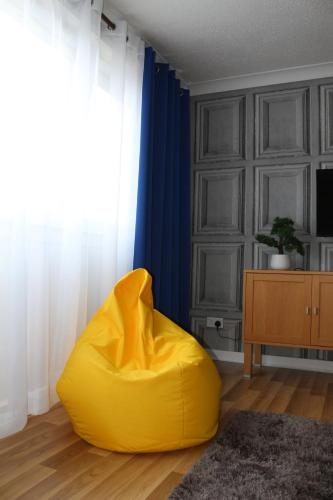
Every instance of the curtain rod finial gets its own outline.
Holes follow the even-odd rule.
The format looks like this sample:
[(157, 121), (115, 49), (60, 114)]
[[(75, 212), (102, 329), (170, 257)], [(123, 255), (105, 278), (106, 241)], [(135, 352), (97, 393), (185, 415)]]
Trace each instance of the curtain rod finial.
[(111, 21), (104, 13), (101, 14), (101, 18), (107, 25), (108, 29), (112, 30), (112, 31), (116, 30), (116, 24)]

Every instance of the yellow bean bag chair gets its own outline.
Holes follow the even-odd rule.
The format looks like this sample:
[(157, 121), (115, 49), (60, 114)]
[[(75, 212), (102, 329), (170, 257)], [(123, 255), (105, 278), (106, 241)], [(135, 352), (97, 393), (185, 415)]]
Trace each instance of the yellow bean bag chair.
[(120, 280), (102, 306), (96, 313), (75, 345), (61, 377), (57, 384), (57, 392), (70, 418), (76, 433), (95, 446), (121, 452), (154, 452), (188, 447), (199, 444), (211, 438), (217, 432), (221, 381), (215, 366), (207, 354), (194, 338), (152, 307), (151, 277), (145, 269), (137, 269)]

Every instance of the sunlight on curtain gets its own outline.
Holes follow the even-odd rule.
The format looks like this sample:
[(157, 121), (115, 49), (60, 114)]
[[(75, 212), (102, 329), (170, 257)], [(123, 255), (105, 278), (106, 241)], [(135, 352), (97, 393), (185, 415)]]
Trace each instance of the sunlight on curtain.
[(1, 66), (0, 89), (0, 431), (0, 437), (19, 430), (25, 425), (27, 415), (45, 412), (57, 400), (54, 388), (76, 337), (120, 276), (131, 269), (133, 257), (140, 132), (141, 97), (144, 51), (143, 41), (131, 34), (127, 42), (127, 27), (125, 22), (118, 22), (114, 33), (100, 26), (102, 1), (80, 0), (0, 0), (0, 54)]

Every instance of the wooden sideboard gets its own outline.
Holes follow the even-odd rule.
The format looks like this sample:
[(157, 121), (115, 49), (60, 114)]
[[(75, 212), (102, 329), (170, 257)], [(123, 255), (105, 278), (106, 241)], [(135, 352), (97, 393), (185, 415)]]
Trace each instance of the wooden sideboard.
[(244, 351), (244, 377), (251, 377), (254, 350), (254, 361), (256, 365), (261, 365), (261, 345), (285, 346), (318, 349), (333, 349), (333, 272), (282, 271), (266, 270), (246, 270), (244, 274), (244, 287), (243, 291), (244, 305), (243, 331)]

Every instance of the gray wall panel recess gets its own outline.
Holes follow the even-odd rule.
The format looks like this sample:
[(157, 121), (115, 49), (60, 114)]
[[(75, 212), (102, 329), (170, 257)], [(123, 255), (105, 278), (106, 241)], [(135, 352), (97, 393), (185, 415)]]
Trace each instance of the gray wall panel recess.
[[(291, 216), (296, 222), (298, 236), (305, 244), (305, 256), (292, 255), (292, 266), (311, 270), (333, 271), (333, 238), (316, 238), (316, 169), (333, 168), (333, 78), (197, 96), (192, 99), (192, 285), (191, 331), (207, 348), (235, 351), (241, 351), (242, 291), (243, 268), (267, 268), (272, 249), (256, 243), (254, 236), (257, 231), (269, 233), (274, 216)], [(333, 360), (333, 352), (267, 347), (266, 353)], [(219, 332), (206, 326), (207, 316), (224, 317), (224, 328)]]

